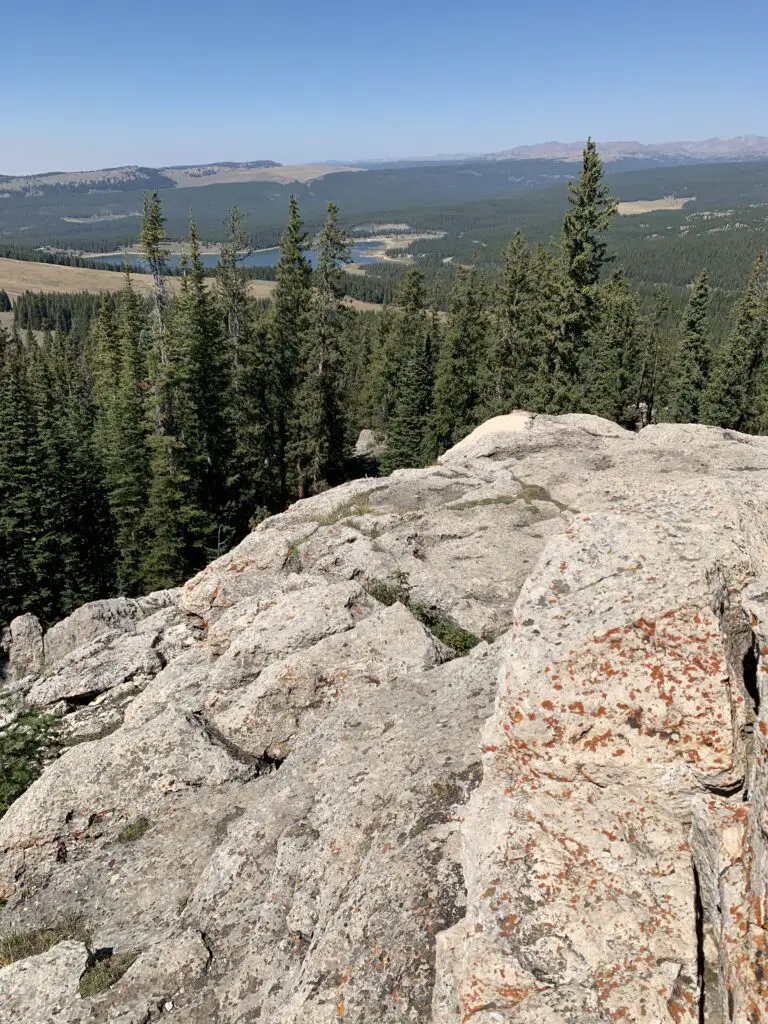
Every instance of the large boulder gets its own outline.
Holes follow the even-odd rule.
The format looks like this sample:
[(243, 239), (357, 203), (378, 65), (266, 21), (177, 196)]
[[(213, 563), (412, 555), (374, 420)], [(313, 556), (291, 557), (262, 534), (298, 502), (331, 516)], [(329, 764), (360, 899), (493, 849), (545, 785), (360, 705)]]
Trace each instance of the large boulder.
[[(269, 1022), (592, 1024), (699, 1021), (762, 1024), (768, 1019), (768, 683), (768, 440), (700, 426), (655, 426), (635, 435), (594, 416), (545, 417), (519, 412), (486, 423), (429, 468), (356, 481), (306, 500), (275, 516), (177, 592), (87, 606), (43, 637), (45, 663), (26, 657), (23, 699), (61, 713), (70, 745), (0, 821), (0, 931), (28, 932), (79, 916), (89, 948), (71, 940), (0, 970), (0, 1021), (149, 1021), (168, 1015), (187, 1024)], [(97, 995), (79, 984), (94, 956), (123, 956), (130, 967)]]

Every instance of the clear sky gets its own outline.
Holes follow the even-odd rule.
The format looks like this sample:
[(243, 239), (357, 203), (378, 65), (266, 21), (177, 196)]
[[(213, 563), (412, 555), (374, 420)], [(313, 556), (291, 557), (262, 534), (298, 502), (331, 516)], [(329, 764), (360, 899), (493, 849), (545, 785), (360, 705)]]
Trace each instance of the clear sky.
[(768, 133), (768, 3), (764, 0), (411, 0), (130, 0), (30, 0), (5, 5), (0, 23), (0, 173), (21, 173), (138, 163), (147, 165), (269, 158), (284, 162), (486, 152), (539, 141), (585, 138), (657, 141)]

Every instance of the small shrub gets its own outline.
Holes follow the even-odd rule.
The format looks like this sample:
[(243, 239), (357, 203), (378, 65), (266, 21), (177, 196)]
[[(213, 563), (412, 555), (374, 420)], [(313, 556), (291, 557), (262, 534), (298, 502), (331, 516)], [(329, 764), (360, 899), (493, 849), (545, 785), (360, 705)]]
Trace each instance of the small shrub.
[(0, 967), (4, 967), (17, 961), (45, 952), (64, 940), (76, 940), (87, 944), (90, 938), (89, 933), (82, 920), (73, 916), (53, 925), (29, 931), (15, 931), (0, 935)]
[(117, 834), (117, 842), (125, 843), (137, 840), (143, 836), (150, 827), (151, 823), (144, 815), (129, 823)]
[(476, 635), (468, 631), (444, 618), (437, 613), (427, 609), (422, 605), (416, 605), (411, 608), (413, 613), (432, 633), (435, 637), (455, 651), (458, 656), (462, 656), (479, 644), (480, 640)]
[(481, 641), (478, 637), (442, 616), (435, 610), (428, 609), (425, 605), (412, 602), (410, 597), (411, 589), (408, 574), (399, 569), (387, 580), (373, 579), (365, 583), (366, 590), (374, 599), (387, 606), (400, 602), (439, 640), (454, 650), (457, 656), (465, 655)]
[(36, 709), (21, 711), (10, 724), (0, 731), (0, 818), (4, 815), (10, 806), (40, 775), (45, 765), (60, 749), (60, 720)]
[(107, 990), (121, 978), (133, 964), (140, 954), (142, 950), (132, 950), (121, 953), (102, 956), (93, 956), (80, 979), (79, 986), (80, 995), (84, 998), (93, 997)]
[(388, 607), (399, 602), (410, 608), (410, 595), (411, 587), (409, 581), (408, 574), (401, 570), (397, 570), (388, 580), (373, 579), (365, 584), (367, 592), (376, 600)]

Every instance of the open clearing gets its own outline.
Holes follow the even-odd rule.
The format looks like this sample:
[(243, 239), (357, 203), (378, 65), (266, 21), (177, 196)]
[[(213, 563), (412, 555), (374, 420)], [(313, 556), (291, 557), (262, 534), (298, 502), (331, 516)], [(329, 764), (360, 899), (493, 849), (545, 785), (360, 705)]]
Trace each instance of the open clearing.
[(200, 187), (217, 184), (230, 184), (250, 182), (272, 182), (284, 184), (299, 183), (307, 183), (334, 173), (362, 171), (362, 168), (347, 166), (331, 166), (318, 164), (253, 168), (243, 167), (207, 166), (203, 175), (198, 168), (170, 169), (163, 169), (162, 173), (176, 182), (179, 187)]
[(679, 198), (668, 196), (661, 199), (653, 200), (639, 200), (618, 203), (618, 213), (625, 216), (643, 214), (659, 211), (670, 211), (682, 209), (686, 203), (694, 201), (696, 197), (689, 197)]
[[(26, 291), (62, 292), (112, 292), (119, 291), (123, 285), (123, 275), (117, 272), (0, 258), (0, 285), (13, 299)], [(253, 281), (249, 283), (250, 294), (257, 298), (268, 298), (276, 285), (272, 281)], [(152, 285), (151, 276), (143, 274), (133, 274), (131, 278), (135, 288), (140, 291), (149, 291)], [(178, 288), (180, 278), (168, 278), (170, 289)]]
[[(116, 272), (0, 258), (0, 289), (4, 289), (13, 300), (26, 291), (60, 292), (117, 292), (123, 287), (123, 275)], [(269, 298), (276, 286), (276, 282), (253, 280), (248, 285), (250, 296), (259, 299)], [(150, 291), (152, 283), (150, 276), (143, 274), (133, 274), (131, 280), (138, 291)], [(380, 310), (381, 306), (375, 303), (349, 299), (349, 305), (356, 309), (373, 311)], [(171, 277), (168, 281), (170, 289), (179, 287), (180, 279)]]

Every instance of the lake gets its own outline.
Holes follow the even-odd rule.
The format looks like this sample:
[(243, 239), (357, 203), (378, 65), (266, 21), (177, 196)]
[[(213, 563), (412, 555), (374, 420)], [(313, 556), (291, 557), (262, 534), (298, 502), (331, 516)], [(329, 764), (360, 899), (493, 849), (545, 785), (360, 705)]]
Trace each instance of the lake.
[[(274, 266), (278, 263), (279, 253), (278, 247), (255, 252), (240, 262), (241, 266), (251, 267), (260, 266)], [(354, 262), (362, 264), (380, 262), (379, 258), (371, 255), (371, 251), (381, 247), (381, 243), (373, 241), (356, 243), (351, 249), (351, 255)], [(98, 262), (122, 265), (125, 260), (130, 266), (137, 267), (146, 265), (140, 256), (134, 254), (115, 255), (91, 257)], [(204, 255), (200, 258), (206, 267), (214, 267), (218, 261), (218, 255)], [(179, 263), (179, 255), (173, 255), (168, 258), (168, 263), (171, 268), (176, 268)], [(316, 264), (317, 254), (316, 250), (310, 250), (308, 256), (313, 266)]]

